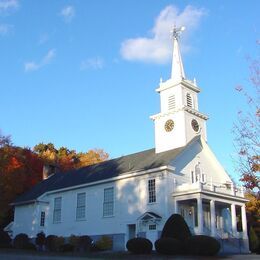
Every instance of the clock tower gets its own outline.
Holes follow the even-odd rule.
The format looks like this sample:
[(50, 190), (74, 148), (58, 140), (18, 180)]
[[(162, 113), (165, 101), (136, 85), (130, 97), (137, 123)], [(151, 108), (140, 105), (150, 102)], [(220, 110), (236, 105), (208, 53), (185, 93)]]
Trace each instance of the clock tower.
[(172, 32), (173, 42), (172, 69), (170, 79), (164, 82), (161, 79), (159, 86), (156, 90), (160, 95), (161, 112), (155, 115), (151, 116), (151, 118), (154, 122), (155, 128), (155, 145), (156, 153), (158, 153), (184, 146), (197, 135), (201, 135), (206, 142), (206, 124), (207, 116), (198, 111), (198, 94), (200, 90), (195, 81), (188, 80), (185, 76), (179, 45), (179, 40), (181, 32), (184, 30), (184, 27), (178, 28), (174, 27)]

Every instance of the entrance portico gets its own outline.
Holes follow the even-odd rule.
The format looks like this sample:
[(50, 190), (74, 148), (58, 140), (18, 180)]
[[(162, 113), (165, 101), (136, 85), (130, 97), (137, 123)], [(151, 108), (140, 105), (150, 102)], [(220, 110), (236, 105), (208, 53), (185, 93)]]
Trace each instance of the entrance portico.
[[(174, 212), (182, 215), (187, 223), (192, 233), (198, 235), (209, 235), (218, 239), (224, 240), (236, 239), (234, 240), (242, 239), (244, 245), (246, 245), (248, 240), (247, 231), (246, 213), (245, 206), (246, 199), (242, 197), (209, 191), (204, 190), (194, 191), (190, 190), (185, 192), (173, 192), (174, 206)], [(238, 216), (242, 224), (238, 230)], [(247, 245), (245, 251), (248, 251)]]

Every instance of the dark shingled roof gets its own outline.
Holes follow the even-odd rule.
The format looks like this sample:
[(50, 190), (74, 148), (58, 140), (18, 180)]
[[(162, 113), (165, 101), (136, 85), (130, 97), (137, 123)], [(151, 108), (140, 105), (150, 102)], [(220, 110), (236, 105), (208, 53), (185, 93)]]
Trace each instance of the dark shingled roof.
[(162, 166), (169, 165), (170, 161), (174, 159), (185, 147), (181, 147), (176, 149), (156, 154), (154, 149), (147, 150), (140, 152), (105, 161), (97, 164), (92, 165), (78, 169), (69, 171), (65, 173), (57, 173), (51, 176), (47, 179), (34, 186), (32, 189), (18, 197), (12, 204), (28, 203), (33, 201), (46, 192), (75, 186), (84, 184), (88, 184), (94, 182), (109, 179), (120, 175), (128, 172), (135, 171), (146, 170)]

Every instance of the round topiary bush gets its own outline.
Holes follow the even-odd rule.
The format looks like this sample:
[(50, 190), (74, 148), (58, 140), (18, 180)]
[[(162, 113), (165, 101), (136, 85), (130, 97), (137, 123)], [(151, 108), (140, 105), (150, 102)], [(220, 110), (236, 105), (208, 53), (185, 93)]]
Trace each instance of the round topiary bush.
[(149, 240), (148, 239), (139, 237), (140, 238), (135, 238), (128, 240), (127, 244), (126, 245), (127, 249), (132, 253), (137, 254), (147, 254), (151, 253), (153, 246), (152, 242)]
[(42, 232), (41, 232), (37, 234), (35, 242), (38, 247), (39, 250), (43, 250), (43, 247), (45, 244), (46, 237), (44, 233)]
[(0, 230), (0, 248), (6, 248), (11, 247), (11, 239), (7, 232), (3, 231), (5, 230)]
[(216, 255), (219, 251), (221, 247), (219, 242), (214, 238), (209, 236), (201, 235), (197, 235), (190, 237), (186, 242), (186, 250), (188, 254), (192, 255), (211, 256)]
[(183, 241), (191, 237), (192, 234), (191, 233), (187, 224), (182, 216), (178, 214), (173, 214), (166, 222), (162, 231), (161, 238), (173, 238), (178, 240)]
[(13, 244), (14, 248), (19, 249), (27, 249), (29, 243), (29, 239), (27, 234), (21, 233), (17, 235), (16, 236), (14, 239)]
[(155, 248), (157, 252), (161, 254), (172, 255), (176, 255), (184, 253), (184, 249), (183, 242), (180, 241), (174, 238), (160, 238), (162, 239), (158, 239), (155, 243)]

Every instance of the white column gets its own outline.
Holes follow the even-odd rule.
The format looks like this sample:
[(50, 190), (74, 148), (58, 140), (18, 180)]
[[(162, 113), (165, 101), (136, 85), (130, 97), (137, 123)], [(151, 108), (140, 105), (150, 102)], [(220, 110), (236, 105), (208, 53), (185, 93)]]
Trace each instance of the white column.
[(174, 202), (174, 214), (178, 214), (178, 201), (175, 197)]
[(245, 205), (241, 206), (241, 212), (242, 224), (243, 234), (243, 238), (246, 239), (248, 238), (247, 231), (247, 223), (246, 212)]
[(216, 236), (216, 219), (215, 206), (215, 202), (216, 201), (212, 200), (210, 202), (210, 211), (211, 217), (210, 215), (211, 227), (211, 236), (214, 237)]
[(233, 236), (237, 237), (237, 224), (236, 213), (236, 209), (235, 204), (231, 204), (231, 214), (232, 228)]
[(203, 211), (202, 200), (201, 198), (197, 198), (197, 206), (198, 222), (198, 234), (203, 234)]

